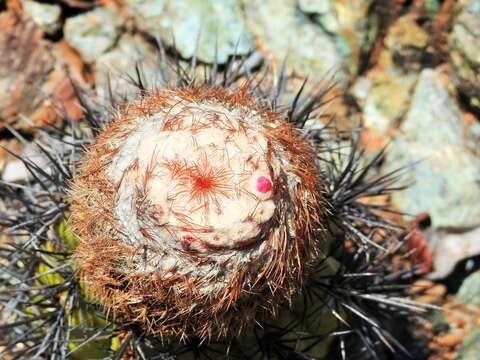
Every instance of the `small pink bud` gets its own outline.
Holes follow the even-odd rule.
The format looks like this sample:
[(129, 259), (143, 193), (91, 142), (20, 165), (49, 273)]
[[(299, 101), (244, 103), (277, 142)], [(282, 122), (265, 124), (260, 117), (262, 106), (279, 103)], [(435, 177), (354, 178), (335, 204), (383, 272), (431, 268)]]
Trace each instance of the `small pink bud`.
[(264, 176), (260, 176), (257, 180), (257, 190), (262, 193), (266, 193), (271, 190), (272, 184), (270, 180), (266, 177)]

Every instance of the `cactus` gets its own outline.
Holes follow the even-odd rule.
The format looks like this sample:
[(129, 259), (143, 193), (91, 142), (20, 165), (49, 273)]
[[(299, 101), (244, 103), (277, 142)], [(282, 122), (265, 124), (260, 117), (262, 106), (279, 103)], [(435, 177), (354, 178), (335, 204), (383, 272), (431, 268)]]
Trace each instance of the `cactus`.
[(5, 352), (19, 358), (134, 358), (191, 359), (232, 358), (259, 359), (382, 358), (386, 353), (407, 353), (392, 332), (398, 318), (407, 320), (412, 312), (426, 310), (409, 299), (406, 287), (416, 275), (416, 269), (401, 264), (395, 257), (409, 256), (400, 250), (406, 237), (401, 227), (383, 216), (390, 210), (364, 200), (402, 189), (397, 183), (404, 169), (377, 178), (371, 174), (383, 157), (383, 151), (368, 161), (354, 139), (345, 150), (338, 137), (351, 135), (338, 132), (333, 123), (323, 126), (307, 126), (318, 117), (328, 87), (321, 86), (308, 95), (302, 86), (291, 104), (282, 103), (285, 73), (278, 80), (260, 79), (249, 73), (240, 74), (241, 68), (234, 58), (221, 73), (216, 65), (208, 67), (203, 81), (190, 77), (192, 69), (183, 67), (178, 60), (158, 70), (167, 82), (153, 89), (145, 89), (140, 71), (135, 83), (139, 89), (138, 98), (121, 100), (111, 93), (109, 105), (97, 102), (79, 90), (86, 117), (79, 123), (65, 122), (63, 127), (45, 133), (45, 141), (36, 143), (52, 164), (48, 171), (23, 158), (35, 181), (27, 185), (0, 183), (0, 190), (10, 208), (0, 222), (14, 241), (1, 247), (2, 268), (10, 275), (1, 277), (2, 287), (9, 296), (1, 296)]

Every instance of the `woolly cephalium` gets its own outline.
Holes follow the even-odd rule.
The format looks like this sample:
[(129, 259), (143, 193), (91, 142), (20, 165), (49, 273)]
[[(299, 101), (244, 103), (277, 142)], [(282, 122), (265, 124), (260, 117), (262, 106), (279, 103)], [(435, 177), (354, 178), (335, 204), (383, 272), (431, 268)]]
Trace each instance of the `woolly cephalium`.
[(74, 180), (71, 195), (72, 209), (70, 220), (79, 237), (80, 245), (76, 252), (77, 262), (83, 276), (102, 303), (112, 311), (145, 325), (146, 331), (183, 337), (189, 334), (205, 338), (224, 336), (231, 332), (239, 334), (247, 324), (253, 324), (257, 311), (276, 313), (277, 304), (287, 301), (301, 285), (305, 275), (322, 246), (313, 231), (320, 229), (325, 205), (322, 201), (322, 184), (316, 173), (313, 150), (296, 129), (278, 114), (257, 104), (244, 87), (235, 91), (213, 87), (193, 87), (179, 90), (159, 90), (147, 94), (140, 100), (130, 103), (94, 142), (87, 152), (79, 174)]

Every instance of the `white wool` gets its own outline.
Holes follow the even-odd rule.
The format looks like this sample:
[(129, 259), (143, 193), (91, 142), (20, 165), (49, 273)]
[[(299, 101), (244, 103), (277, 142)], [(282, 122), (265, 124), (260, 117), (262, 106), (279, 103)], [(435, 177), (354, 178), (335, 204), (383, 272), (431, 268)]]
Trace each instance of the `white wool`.
[[(139, 267), (138, 271), (172, 270), (206, 276), (217, 276), (223, 271), (208, 265), (196, 266), (183, 255), (186, 247), (195, 252), (211, 256), (221, 263), (233, 260), (235, 264), (245, 263), (264, 251), (266, 245), (262, 242), (250, 251), (234, 251), (261, 239), (262, 228), (272, 217), (275, 211), (275, 204), (272, 198), (275, 181), (280, 166), (279, 159), (267, 156), (268, 144), (261, 117), (256, 114), (239, 109), (227, 110), (220, 105), (211, 103), (195, 104), (182, 100), (169, 113), (161, 112), (139, 120), (136, 127), (119, 147), (119, 151), (108, 168), (107, 172), (112, 182), (119, 185), (115, 212), (127, 235), (123, 241), (136, 245), (149, 244), (156, 252), (164, 255)], [(207, 167), (220, 178), (218, 190), (213, 186), (211, 192), (204, 192), (205, 196), (194, 196), (195, 181), (192, 177), (176, 175), (170, 165), (172, 161), (190, 168), (197, 164), (201, 174)], [(151, 209), (156, 209), (155, 222), (145, 223), (144, 215), (137, 213), (136, 208), (140, 190), (145, 190), (146, 200)], [(271, 182), (271, 189), (265, 192), (259, 190), (256, 183), (261, 176)], [(146, 239), (140, 230), (146, 227), (153, 238)], [(228, 273), (223, 275), (228, 282)]]

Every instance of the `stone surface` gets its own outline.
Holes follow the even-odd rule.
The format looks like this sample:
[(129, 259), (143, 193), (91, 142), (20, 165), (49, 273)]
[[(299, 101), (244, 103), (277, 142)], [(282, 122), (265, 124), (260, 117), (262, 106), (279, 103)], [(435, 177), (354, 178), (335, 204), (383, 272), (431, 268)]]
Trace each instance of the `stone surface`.
[(474, 256), (480, 255), (480, 227), (472, 230), (461, 233), (449, 233), (445, 231), (433, 229), (427, 232), (428, 246), (432, 251), (433, 271), (427, 275), (431, 279), (441, 279), (447, 277), (454, 269), (457, 264), (461, 261)]
[(13, 12), (1, 12), (0, 17), (0, 53), (0, 59), (0, 131), (6, 122), (17, 128), (28, 127), (28, 117), (33, 117), (40, 107), (45, 97), (40, 88), (44, 86), (53, 67), (52, 46), (42, 39), (42, 32), (29, 18), (22, 18)]
[(86, 62), (93, 62), (102, 54), (114, 46), (120, 35), (120, 28), (123, 20), (113, 7), (104, 6), (95, 8), (95, 9), (67, 19), (65, 23), (64, 34), (66, 41), (78, 51)]
[(381, 133), (384, 133), (399, 123), (402, 118), (408, 109), (411, 95), (417, 76), (414, 74), (406, 75), (394, 70), (385, 72), (380, 70), (370, 74), (370, 77), (359, 77), (351, 89), (352, 93), (358, 102), (363, 111), (364, 127), (372, 128)]
[[(476, 272), (468, 276), (463, 282), (456, 296), (457, 300), (465, 304), (471, 304), (480, 305), (480, 272)], [(480, 229), (477, 233), (477, 239), (479, 239), (478, 236), (480, 236)]]
[(458, 4), (460, 11), (454, 22), (453, 29), (449, 40), (450, 50), (449, 55), (454, 71), (456, 84), (462, 92), (471, 98), (472, 105), (480, 108), (480, 0), (461, 0)]
[(334, 2), (335, 1), (329, 0), (299, 0), (298, 3), (299, 8), (303, 11), (307, 13), (312, 13), (325, 14), (332, 10), (332, 6)]
[[(3, 171), (9, 162), (16, 159), (10, 152), (16, 154), (21, 153), (22, 147), (21, 143), (16, 139), (0, 139), (0, 178)], [(2, 200), (0, 200), (0, 207), (2, 203)]]
[(450, 90), (452, 86), (447, 76), (439, 70), (425, 69), (421, 74), (415, 89), (410, 108), (400, 129), (400, 133), (394, 140), (387, 157), (387, 169), (392, 170), (405, 165), (414, 164), (408, 174), (408, 180), (414, 184), (406, 190), (393, 195), (393, 203), (401, 211), (415, 215), (424, 212), (429, 212), (434, 226), (443, 226), (462, 227), (480, 224), (480, 160), (478, 156), (478, 149), (471, 134), (471, 128), (479, 125), (472, 123), (469, 128)]
[(428, 44), (428, 35), (416, 22), (414, 16), (407, 15), (397, 19), (390, 27), (384, 41), (384, 48), (380, 54), (377, 66), (364, 76), (358, 78), (351, 89), (351, 93), (356, 99), (363, 111), (364, 125), (377, 131), (382, 134), (399, 124), (408, 109), (410, 102), (410, 98), (418, 76), (419, 61)]
[(423, 28), (418, 25), (416, 21), (417, 19), (415, 15), (411, 14), (407, 14), (397, 19), (391, 26), (384, 40), (384, 45), (396, 56), (405, 58), (408, 53), (410, 59), (405, 59), (412, 61), (418, 60), (418, 57), (427, 46), (429, 40), (428, 35)]
[[(1, 180), (7, 182), (23, 182), (28, 181), (33, 179), (31, 172), (27, 168), (22, 161), (18, 159), (15, 159), (8, 162), (4, 168), (1, 176)], [(28, 144), (23, 150), (20, 154), (22, 158), (26, 159), (37, 165), (41, 168), (44, 169), (48, 168), (48, 160), (40, 151), (36, 146), (32, 144)]]
[(361, 54), (367, 51), (371, 46), (377, 30), (376, 24), (377, 20), (375, 14), (368, 12), (373, 1), (343, 0), (299, 0), (299, 7), (304, 13), (314, 15), (316, 22), (322, 27), (335, 43), (347, 66), (351, 75), (356, 74), (358, 69)]
[(53, 4), (40, 3), (35, 1), (27, 0), (23, 0), (22, 3), (24, 11), (30, 16), (37, 26), (47, 33), (54, 33), (60, 28), (61, 24), (60, 20), (61, 12), (61, 6)]
[(73, 120), (79, 119), (83, 112), (78, 103), (71, 79), (81, 86), (87, 86), (84, 75), (84, 64), (76, 52), (62, 40), (54, 43), (43, 38), (44, 34), (27, 15), (22, 17), (15, 13), (7, 11), (0, 13), (0, 52), (3, 56), (0, 59), (0, 130), (8, 123), (17, 129), (30, 132), (34, 131), (33, 126), (40, 127), (55, 124), (65, 113)]
[(160, 81), (158, 70), (158, 54), (155, 48), (138, 35), (123, 34), (115, 48), (99, 57), (96, 62), (95, 75), (94, 73), (97, 92), (100, 96), (104, 97), (108, 95), (109, 82), (113, 91), (121, 96), (128, 98), (135, 96), (138, 92), (138, 88), (129, 80), (129, 76), (136, 78), (136, 64), (140, 66), (142, 76), (142, 80), (147, 88), (151, 88)]
[(307, 15), (298, 10), (296, 0), (243, 0), (247, 27), (255, 37), (260, 48), (265, 54), (270, 55), (279, 63), (286, 59), (288, 68), (293, 70), (295, 74), (302, 76), (308, 76), (312, 79), (318, 79), (324, 77), (327, 72), (334, 73), (340, 86), (346, 86), (349, 80), (347, 66), (343, 59), (342, 54), (337, 48), (334, 40), (317, 24), (311, 21)]
[(463, 339), (457, 359), (466, 360), (476, 360), (479, 358), (480, 350), (480, 329), (476, 328), (474, 331), (469, 334)]
[[(246, 31), (242, 17), (239, 4), (234, 0), (166, 0), (162, 1), (148, 0), (127, 0), (127, 4), (132, 11), (140, 26), (154, 36), (159, 36), (167, 45), (175, 45), (176, 50), (185, 58), (190, 58), (196, 53), (199, 60), (209, 63), (213, 63), (216, 57), (219, 63), (225, 63), (231, 55), (239, 55), (246, 54), (252, 51), (254, 47), (250, 34)], [(215, 54), (215, 47), (217, 43), (217, 56)]]

